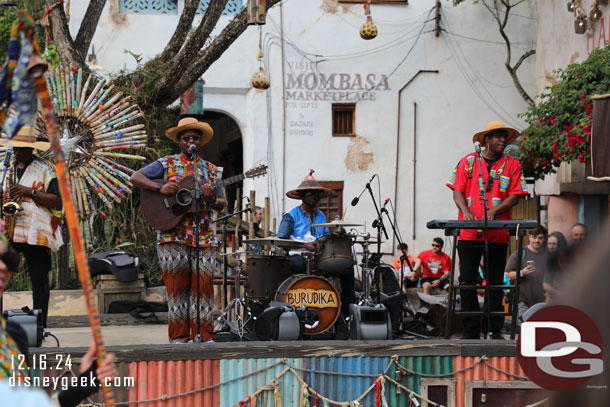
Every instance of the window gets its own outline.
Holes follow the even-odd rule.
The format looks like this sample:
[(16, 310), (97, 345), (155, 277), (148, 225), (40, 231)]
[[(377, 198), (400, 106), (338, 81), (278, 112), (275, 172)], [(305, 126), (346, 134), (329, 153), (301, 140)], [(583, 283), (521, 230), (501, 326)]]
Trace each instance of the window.
[[(228, 0), (225, 8), (222, 14), (224, 16), (236, 16), (240, 11), (242, 7), (242, 0)], [(210, 0), (200, 0), (200, 1), (196, 14), (203, 15), (209, 6)]]
[(322, 198), (318, 204), (318, 208), (325, 214), (329, 222), (335, 220), (336, 217), (342, 218), (343, 211), (342, 204), (342, 199), (344, 183), (340, 181), (335, 182), (318, 182), (324, 187), (332, 190), (334, 192), (330, 196)]
[(355, 137), (355, 104), (332, 104), (332, 136), (342, 136)]
[(124, 14), (128, 13), (151, 14), (177, 14), (177, 0), (119, 0), (119, 12)]
[[(420, 390), (421, 390), (422, 396), (441, 405), (449, 407), (455, 407), (455, 386), (456, 382), (455, 379), (447, 378), (422, 378)], [(422, 407), (428, 407), (431, 405), (425, 401), (422, 401)]]
[(535, 403), (547, 397), (546, 391), (529, 381), (465, 381), (465, 400), (464, 405), (467, 407), (474, 407), (497, 406), (501, 407), (510, 406), (523, 406)]

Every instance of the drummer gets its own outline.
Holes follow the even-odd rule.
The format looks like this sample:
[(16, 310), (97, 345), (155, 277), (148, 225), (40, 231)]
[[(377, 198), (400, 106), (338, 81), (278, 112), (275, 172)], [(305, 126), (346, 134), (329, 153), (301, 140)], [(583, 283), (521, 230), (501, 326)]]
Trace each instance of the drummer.
[[(312, 225), (327, 223), (327, 218), (321, 210), (316, 208), (321, 198), (329, 196), (333, 191), (321, 186), (313, 177), (313, 168), (297, 188), (286, 193), (289, 198), (301, 200), (302, 203), (285, 214), (282, 219), (278, 230), (277, 237), (296, 240), (305, 242), (304, 248), (310, 252), (314, 251), (314, 242), (319, 236), (329, 235), (328, 227), (312, 227)], [(344, 316), (349, 316), (349, 305), (354, 301), (354, 277), (352, 272), (340, 275), (341, 285), (341, 292), (342, 312)], [(306, 270), (306, 258), (291, 250), (291, 274), (304, 274)]]
[[(314, 249), (314, 242), (318, 237), (329, 234), (327, 227), (312, 227), (313, 224), (320, 224), (328, 222), (326, 217), (322, 211), (316, 208), (321, 198), (329, 196), (332, 192), (328, 189), (321, 186), (313, 177), (313, 168), (297, 188), (286, 193), (287, 197), (301, 200), (302, 204), (294, 208), (285, 214), (282, 219), (277, 233), (277, 237), (301, 241), (305, 242), (304, 249), (313, 253)], [(291, 262), (291, 274), (304, 274), (306, 271), (306, 262), (305, 257), (298, 255), (292, 257)], [(297, 251), (291, 251), (292, 255)]]

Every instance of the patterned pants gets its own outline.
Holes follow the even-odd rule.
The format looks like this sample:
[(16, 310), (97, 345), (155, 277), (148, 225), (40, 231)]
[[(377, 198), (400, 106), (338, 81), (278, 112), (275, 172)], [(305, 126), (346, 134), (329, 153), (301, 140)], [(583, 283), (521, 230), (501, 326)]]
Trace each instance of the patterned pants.
[[(196, 274), (197, 248), (177, 243), (165, 243), (157, 246), (162, 277), (166, 286), (168, 303), (169, 335), (170, 341), (176, 339), (193, 339), (197, 334), (197, 278)], [(214, 309), (213, 298), (213, 277), (216, 267), (217, 247), (212, 247), (199, 248), (199, 289), (200, 333), (204, 341), (213, 339), (213, 320), (212, 313)], [(189, 269), (188, 259), (189, 251), (191, 256), (191, 264)]]

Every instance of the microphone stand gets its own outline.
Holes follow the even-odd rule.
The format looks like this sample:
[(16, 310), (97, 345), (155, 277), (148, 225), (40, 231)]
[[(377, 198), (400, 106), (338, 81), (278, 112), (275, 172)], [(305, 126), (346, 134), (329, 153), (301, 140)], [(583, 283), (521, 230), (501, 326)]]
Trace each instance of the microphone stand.
[[(381, 232), (382, 230), (387, 241), (388, 235), (385, 226), (384, 226), (382, 214), (378, 206), (376, 201), (371, 187), (370, 182), (366, 184), (366, 188), (369, 192), (371, 196), (376, 211), (377, 217), (373, 223), (373, 227), (377, 228), (377, 252), (379, 256), (381, 253)], [(377, 278), (378, 283), (377, 292), (377, 297), (376, 301), (378, 304), (380, 300), (379, 279), (379, 271), (377, 271), (375, 278)]]
[(400, 234), (398, 233), (396, 225), (392, 220), (387, 210), (384, 207), (380, 212), (385, 213), (392, 228), (393, 233), (397, 240), (399, 246), (402, 253), (401, 259), (400, 278), (400, 317), (398, 333), (409, 333), (414, 335), (418, 335), (403, 329), (404, 325), (403, 314), (402, 306), (404, 297), (403, 298), (404, 292), (403, 293), (404, 285), (404, 264), (406, 263), (410, 269), (414, 272), (413, 266), (409, 260), (406, 251), (402, 247), (403, 243), (400, 238)]
[(489, 251), (488, 228), (488, 217), (487, 215), (489, 208), (487, 193), (487, 186), (484, 181), (483, 176), (482, 155), (478, 147), (477, 155), (479, 166), (479, 183), (480, 193), (483, 197), (484, 203), (484, 249), (485, 265), (484, 276), (486, 283), (484, 301), (484, 316), (487, 320), (487, 324), (485, 336), (486, 339), (491, 339), (490, 314), (490, 297), (489, 283), (490, 285), (489, 276)]
[[(202, 192), (200, 184), (199, 174), (197, 162), (197, 154), (194, 150), (191, 157), (193, 161), (195, 176), (195, 222), (194, 222), (196, 241), (196, 263), (195, 267), (196, 275), (196, 309), (197, 329), (197, 333), (193, 341), (195, 343), (199, 343), (203, 342), (200, 332), (200, 266), (199, 262), (200, 256), (200, 223), (201, 219), (200, 206), (200, 201), (202, 197)], [(188, 258), (189, 264), (189, 273), (192, 272), (191, 266), (192, 256), (190, 255), (191, 251), (190, 249)]]

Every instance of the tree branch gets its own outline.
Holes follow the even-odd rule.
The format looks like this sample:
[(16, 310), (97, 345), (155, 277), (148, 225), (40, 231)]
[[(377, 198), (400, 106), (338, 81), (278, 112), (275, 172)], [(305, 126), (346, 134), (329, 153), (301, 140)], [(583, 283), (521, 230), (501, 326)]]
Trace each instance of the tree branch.
[(537, 52), (534, 50), (529, 50), (521, 56), (515, 65), (514, 64), (513, 70), (516, 72), (524, 61), (526, 59), (530, 56), (535, 54)]
[(171, 64), (175, 70), (168, 70), (160, 79), (157, 84), (156, 89), (160, 91), (168, 86), (175, 81), (175, 71), (182, 72), (187, 69), (195, 58), (216, 25), (225, 7), (228, 0), (212, 0), (209, 5), (201, 22), (195, 31), (185, 43), (181, 50), (172, 60)]
[(106, 0), (91, 0), (87, 8), (86, 12), (82, 21), (74, 43), (75, 48), (78, 55), (82, 60), (84, 62), (89, 49), (90, 44), (97, 28), (103, 9), (106, 3)]
[(63, 5), (47, 0), (46, 5), (50, 11), (48, 15), (51, 35), (54, 42), (57, 48), (58, 53), (62, 62), (75, 67), (80, 66), (84, 63), (84, 56), (79, 55), (77, 51), (73, 40), (70, 34), (66, 16)]
[[(164, 87), (158, 89), (157, 97), (155, 103), (158, 105), (168, 105), (178, 98), (187, 89), (211, 66), (248, 27), (246, 20), (246, 9), (244, 8), (222, 31), (204, 50), (200, 51), (193, 60), (189, 61), (183, 70), (175, 68), (170, 73), (172, 81), (167, 83)], [(266, 0), (267, 10), (282, 0)], [(180, 71), (180, 75), (175, 74)]]
[(185, 41), (195, 16), (199, 4), (199, 0), (186, 0), (185, 6), (181, 15), (177, 26), (171, 38), (160, 56), (161, 60), (168, 60), (174, 57), (180, 50)]

